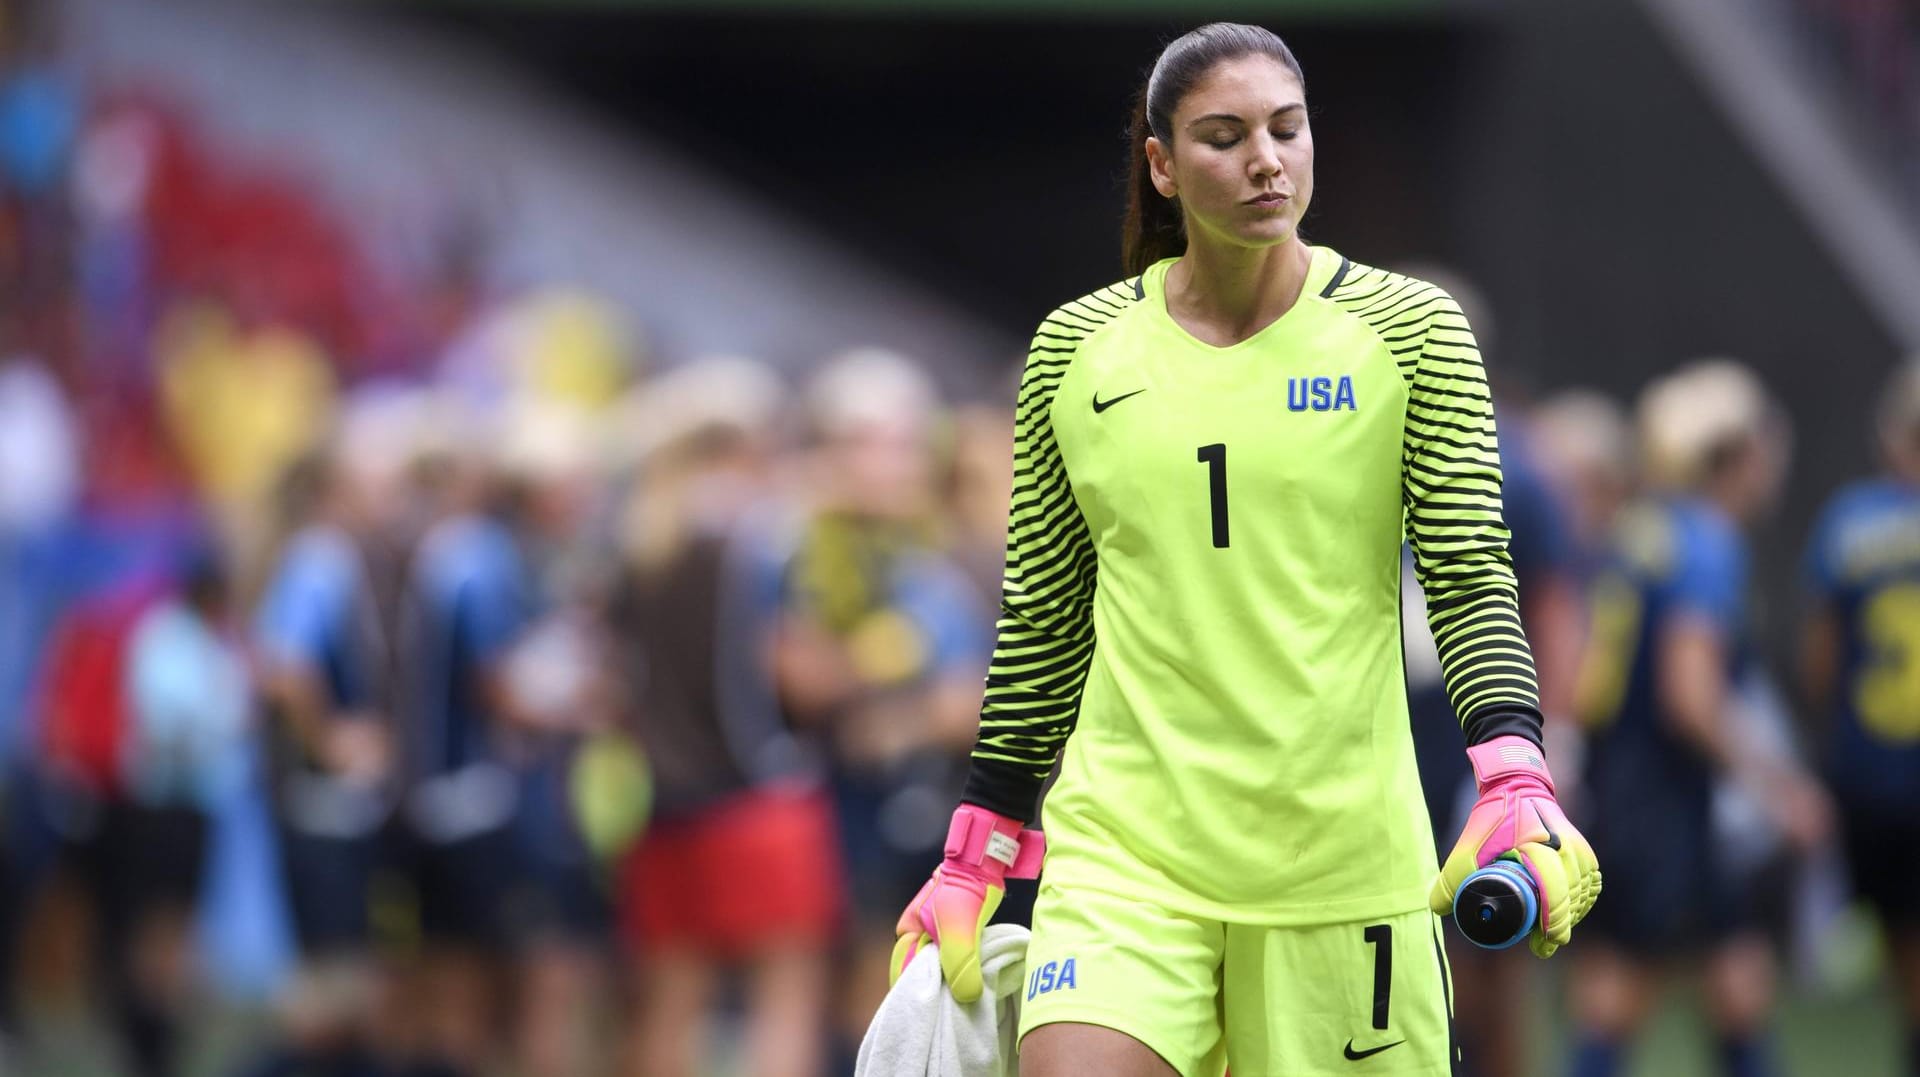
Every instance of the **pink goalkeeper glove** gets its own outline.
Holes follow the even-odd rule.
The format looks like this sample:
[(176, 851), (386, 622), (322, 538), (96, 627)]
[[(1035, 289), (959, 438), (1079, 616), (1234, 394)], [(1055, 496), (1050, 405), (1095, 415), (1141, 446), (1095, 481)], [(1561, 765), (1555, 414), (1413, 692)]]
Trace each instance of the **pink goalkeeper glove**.
[(1003, 898), (1006, 878), (1036, 878), (1045, 851), (1042, 833), (1025, 829), (1019, 821), (974, 805), (961, 804), (954, 813), (945, 845), (945, 858), (900, 917), (896, 927), (898, 937), (890, 965), (890, 982), (896, 981), (921, 948), (929, 942), (937, 943), (943, 975), (955, 1000), (966, 1004), (978, 999), (983, 990), (980, 951), (982, 931)]
[(1539, 747), (1520, 736), (1501, 736), (1468, 749), (1480, 795), (1456, 844), (1430, 889), (1430, 907), (1438, 914), (1450, 913), (1456, 891), (1470, 874), (1509, 853), (1515, 854), (1534, 881), (1540, 902), (1539, 917), (1528, 942), (1535, 955), (1545, 958), (1570, 940), (1572, 928), (1586, 915), (1601, 890), (1601, 876), (1594, 853), (1585, 838), (1570, 823), (1556, 801), (1553, 784)]

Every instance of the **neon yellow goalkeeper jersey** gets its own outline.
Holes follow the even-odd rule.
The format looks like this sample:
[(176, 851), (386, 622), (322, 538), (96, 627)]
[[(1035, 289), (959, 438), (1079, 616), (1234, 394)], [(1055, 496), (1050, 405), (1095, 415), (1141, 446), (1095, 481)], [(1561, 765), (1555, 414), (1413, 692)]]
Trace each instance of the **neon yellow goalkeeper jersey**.
[(1197, 341), (1167, 315), (1163, 284), (1170, 260), (1055, 310), (1037, 331), (1019, 397), (1016, 475), (1002, 611), (966, 800), (1024, 819), (1064, 746), (1060, 777), (1045, 803), (1049, 880), (1144, 897), (1193, 916), (1272, 925), (1330, 923), (1424, 907), (1435, 863), (1409, 732), (1399, 624), (1400, 543), (1411, 543), (1456, 712), (1464, 719), (1505, 711), (1538, 716), (1537, 689), (1507, 549), (1492, 403), (1474, 341), (1456, 303), (1436, 286), (1355, 263), (1316, 247), (1302, 297), (1287, 314), (1246, 341), (1223, 349)]

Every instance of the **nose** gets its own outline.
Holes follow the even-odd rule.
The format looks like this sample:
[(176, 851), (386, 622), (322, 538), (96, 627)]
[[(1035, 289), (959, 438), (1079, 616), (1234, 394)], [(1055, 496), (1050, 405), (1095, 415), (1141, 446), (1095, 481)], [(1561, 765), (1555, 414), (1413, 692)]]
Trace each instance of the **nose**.
[(1250, 141), (1252, 152), (1249, 162), (1251, 178), (1261, 180), (1280, 173), (1283, 167), (1278, 151), (1276, 141), (1270, 133), (1262, 131), (1256, 134)]

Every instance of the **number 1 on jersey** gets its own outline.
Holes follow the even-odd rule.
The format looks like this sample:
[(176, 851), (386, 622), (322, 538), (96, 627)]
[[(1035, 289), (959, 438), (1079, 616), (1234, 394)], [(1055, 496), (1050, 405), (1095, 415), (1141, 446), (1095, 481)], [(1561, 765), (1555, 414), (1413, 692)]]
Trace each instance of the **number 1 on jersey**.
[(1212, 544), (1216, 549), (1229, 547), (1229, 530), (1226, 473), (1226, 447), (1223, 442), (1200, 447), (1197, 454), (1197, 461), (1208, 464), (1211, 507)]
[(1363, 942), (1375, 946), (1374, 983), (1372, 1010), (1372, 1024), (1375, 1029), (1384, 1030), (1390, 1027), (1390, 997), (1392, 978), (1392, 928), (1390, 924), (1381, 924), (1366, 927), (1363, 931)]

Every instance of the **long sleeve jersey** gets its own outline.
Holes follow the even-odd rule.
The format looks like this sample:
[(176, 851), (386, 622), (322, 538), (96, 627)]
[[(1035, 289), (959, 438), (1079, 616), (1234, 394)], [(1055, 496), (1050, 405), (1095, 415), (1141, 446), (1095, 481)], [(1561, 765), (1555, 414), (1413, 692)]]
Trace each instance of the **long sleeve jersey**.
[(1031, 816), (1040, 786), (1064, 751), (1060, 777), (1046, 803), (1050, 880), (1139, 894), (1178, 910), (1240, 922), (1324, 923), (1421, 907), (1435, 866), (1408, 727), (1399, 625), (1400, 544), (1411, 545), (1454, 707), (1472, 742), (1503, 732), (1539, 736), (1537, 688), (1509, 557), (1491, 396), (1471, 333), (1455, 301), (1428, 283), (1354, 263), (1316, 247), (1301, 298), (1286, 314), (1241, 343), (1219, 348), (1192, 338), (1165, 310), (1166, 262), (1056, 309), (1039, 327), (1024, 374), (1017, 415), (1016, 472), (1002, 610), (966, 800), (1020, 818)]

